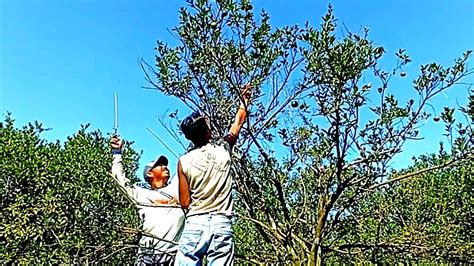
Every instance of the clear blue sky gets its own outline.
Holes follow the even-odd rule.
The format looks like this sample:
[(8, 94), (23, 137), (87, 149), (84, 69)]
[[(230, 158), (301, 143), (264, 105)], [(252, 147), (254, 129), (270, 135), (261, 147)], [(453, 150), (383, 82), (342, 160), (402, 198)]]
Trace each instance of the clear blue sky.
[[(145, 151), (140, 163), (149, 162), (162, 152), (170, 158), (172, 172), (175, 172), (176, 159), (144, 128), (149, 125), (173, 146), (173, 141), (166, 132), (160, 130), (156, 118), (168, 109), (181, 108), (183, 115), (189, 111), (178, 101), (154, 91), (140, 88), (146, 84), (142, 72), (137, 63), (137, 59), (142, 57), (149, 62), (153, 62), (155, 44), (158, 39), (173, 44), (175, 41), (167, 31), (177, 25), (179, 6), (185, 5), (185, 1), (158, 0), (80, 0), (74, 1), (52, 0), (0, 0), (0, 113), (12, 112), (18, 127), (37, 119), (53, 129), (43, 134), (47, 139), (64, 141), (65, 137), (76, 132), (81, 124), (90, 123), (92, 129), (99, 129), (103, 132), (111, 132), (113, 125), (113, 93), (117, 92), (119, 96), (119, 126), (122, 137), (136, 141), (134, 148)], [(386, 48), (388, 58), (392, 58), (398, 48), (405, 48), (414, 61), (406, 70), (408, 74), (404, 82), (394, 83), (400, 88), (391, 88), (403, 98), (411, 96), (411, 81), (416, 75), (419, 65), (435, 61), (445, 65), (451, 64), (453, 59), (469, 49), (474, 49), (474, 1), (468, 0), (434, 1), (426, 0), (358, 1), (331, 1), (339, 21), (352, 31), (358, 31), (364, 26), (369, 27), (374, 41)], [(304, 1), (260, 0), (253, 3), (257, 10), (264, 8), (270, 13), (271, 23), (275, 26), (298, 23), (302, 26), (306, 20), (313, 25), (319, 25), (321, 16), (326, 13), (328, 1)], [(427, 139), (420, 143), (406, 146), (404, 155), (398, 159), (404, 166), (412, 155), (437, 150), (437, 142), (441, 137), (440, 126), (429, 121), (422, 133)], [(458, 87), (450, 92), (437, 98), (434, 105), (439, 113), (443, 104), (456, 105), (456, 101), (465, 104), (467, 96), (465, 87)], [(466, 82), (474, 82), (472, 76)], [(176, 151), (181, 152), (177, 145)]]

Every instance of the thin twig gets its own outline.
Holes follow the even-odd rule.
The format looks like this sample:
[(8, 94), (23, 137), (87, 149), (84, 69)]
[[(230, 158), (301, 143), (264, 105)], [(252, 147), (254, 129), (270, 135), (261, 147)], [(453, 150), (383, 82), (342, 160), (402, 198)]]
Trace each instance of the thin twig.
[(389, 180), (382, 183), (376, 184), (369, 187), (369, 190), (373, 190), (401, 180), (409, 178), (428, 172), (444, 168), (451, 165), (456, 165), (462, 162), (467, 161), (474, 159), (474, 156), (471, 155), (464, 159), (454, 158), (449, 161), (442, 164), (426, 168), (413, 172), (406, 174), (401, 175)]

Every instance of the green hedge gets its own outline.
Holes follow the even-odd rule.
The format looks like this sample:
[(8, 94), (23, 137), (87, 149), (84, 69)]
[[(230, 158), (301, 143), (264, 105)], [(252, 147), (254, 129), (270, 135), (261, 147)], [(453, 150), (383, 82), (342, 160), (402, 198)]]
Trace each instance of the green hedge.
[[(50, 263), (90, 263), (94, 262), (115, 263), (132, 263), (135, 259), (138, 235), (124, 232), (129, 228), (140, 229), (141, 222), (136, 208), (127, 199), (111, 177), (111, 154), (107, 139), (99, 131), (87, 132), (87, 126), (82, 126), (80, 130), (61, 144), (59, 141), (52, 143), (40, 138), (41, 132), (45, 131), (40, 123), (30, 124), (20, 129), (14, 127), (14, 121), (9, 113), (0, 125), (0, 201), (1, 205), (0, 220), (0, 262), (5, 263), (13, 262), (23, 264)], [(130, 177), (135, 175), (139, 155), (131, 149), (125, 149), (125, 167)]]

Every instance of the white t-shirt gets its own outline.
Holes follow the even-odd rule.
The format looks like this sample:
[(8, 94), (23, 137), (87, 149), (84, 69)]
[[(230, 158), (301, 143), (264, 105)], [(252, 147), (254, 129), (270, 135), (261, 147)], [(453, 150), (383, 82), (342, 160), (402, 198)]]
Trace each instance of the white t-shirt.
[(191, 151), (180, 158), (182, 169), (188, 180), (191, 200), (189, 208), (188, 216), (210, 213), (229, 215), (233, 215), (232, 188), (232, 178), (230, 174), (231, 166), (231, 149), (230, 144), (226, 141), (221, 141), (217, 144), (209, 143), (204, 146)]
[(112, 173), (114, 177), (132, 199), (136, 201), (136, 205), (139, 210), (140, 216), (144, 216), (143, 221), (143, 230), (157, 238), (147, 236), (143, 236), (140, 240), (140, 248), (139, 253), (154, 254), (174, 252), (178, 249), (178, 242), (183, 229), (185, 218), (184, 212), (180, 207), (179, 202), (171, 205), (155, 204), (154, 201), (162, 199), (169, 199), (169, 197), (173, 197), (179, 200), (179, 188), (178, 179), (176, 176), (172, 178), (170, 183), (165, 187), (154, 190), (136, 185), (132, 187), (125, 185), (130, 181), (123, 172), (122, 159), (120, 154), (113, 154)]

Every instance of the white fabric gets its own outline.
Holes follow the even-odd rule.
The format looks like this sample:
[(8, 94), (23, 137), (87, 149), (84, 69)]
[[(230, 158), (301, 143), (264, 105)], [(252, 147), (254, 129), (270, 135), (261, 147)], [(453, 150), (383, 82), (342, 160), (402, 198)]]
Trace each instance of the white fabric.
[(230, 176), (231, 164), (231, 149), (229, 145), (226, 141), (222, 141), (218, 144), (210, 143), (200, 148), (191, 151), (180, 158), (181, 165), (184, 173), (188, 179), (191, 201), (189, 208), (188, 216), (208, 213), (212, 213), (228, 215), (232, 215), (233, 202), (232, 201), (232, 177)]
[(171, 205), (159, 205), (152, 203), (156, 200), (163, 199), (168, 199), (167, 196), (160, 192), (160, 191), (172, 196), (179, 200), (179, 186), (177, 177), (173, 177), (168, 185), (160, 189), (153, 190), (136, 186), (125, 185), (130, 181), (125, 175), (123, 171), (122, 158), (120, 154), (113, 155), (112, 173), (118, 182), (125, 190), (130, 197), (135, 200), (140, 214), (143, 218), (143, 230), (159, 238), (172, 242), (161, 241), (155, 238), (144, 236), (140, 239), (140, 253), (155, 254), (173, 252), (177, 251), (177, 245), (183, 228), (185, 217), (183, 210), (179, 207), (179, 203)]

